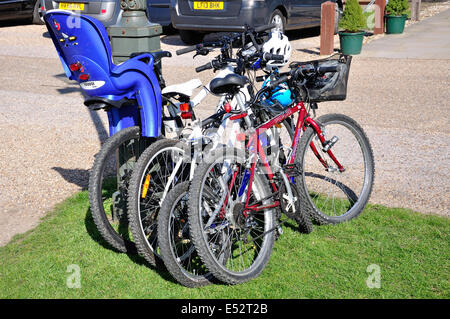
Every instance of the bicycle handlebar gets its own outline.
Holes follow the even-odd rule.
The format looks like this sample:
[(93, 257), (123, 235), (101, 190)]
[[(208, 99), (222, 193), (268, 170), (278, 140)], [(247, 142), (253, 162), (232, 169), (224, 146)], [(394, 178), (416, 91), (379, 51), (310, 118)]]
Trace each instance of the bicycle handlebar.
[(283, 61), (284, 59), (284, 55), (282, 55), (272, 54), (267, 52), (262, 54), (264, 55), (262, 56), (263, 60), (268, 61), (272, 60), (279, 61)]
[(265, 25), (254, 28), (254, 31), (257, 33), (265, 31), (271, 29), (276, 28), (277, 25), (275, 23), (271, 23), (273, 24)]
[(333, 72), (334, 73), (340, 71), (340, 69), (339, 65), (334, 65), (336, 66), (319, 66), (317, 69), (317, 73), (322, 75), (329, 72)]
[(268, 84), (268, 88), (272, 90), (273, 89), (277, 87), (280, 84), (289, 80), (289, 76), (287, 75), (283, 75), (278, 79), (274, 81), (271, 81), (269, 85)]
[(176, 53), (178, 55), (186, 54), (187, 53), (197, 50), (198, 46), (199, 45), (193, 45), (195, 46), (191, 46), (177, 50)]
[(213, 63), (211, 62), (209, 62), (205, 64), (194, 69), (198, 73), (206, 70), (214, 68), (213, 67)]

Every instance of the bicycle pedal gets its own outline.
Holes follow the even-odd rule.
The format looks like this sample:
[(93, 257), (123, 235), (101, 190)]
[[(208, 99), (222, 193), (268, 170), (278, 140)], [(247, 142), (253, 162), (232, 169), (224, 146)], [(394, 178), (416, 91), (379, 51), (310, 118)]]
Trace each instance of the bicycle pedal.
[(295, 163), (291, 164), (284, 164), (282, 168), (283, 168), (284, 174), (285, 172), (288, 176), (289, 177), (294, 177), (299, 176), (302, 174), (302, 170), (299, 164), (298, 163)]

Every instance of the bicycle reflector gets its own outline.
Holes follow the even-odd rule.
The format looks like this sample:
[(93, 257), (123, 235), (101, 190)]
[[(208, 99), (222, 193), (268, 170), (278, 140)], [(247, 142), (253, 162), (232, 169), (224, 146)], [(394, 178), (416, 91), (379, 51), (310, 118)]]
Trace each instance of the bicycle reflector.
[(150, 180), (150, 174), (147, 174), (143, 187), (142, 194), (141, 193), (141, 198), (145, 198), (147, 194), (149, 186)]
[(233, 120), (237, 120), (242, 118), (248, 115), (246, 114), (248, 113), (242, 113), (240, 114), (229, 117), (231, 118), (228, 119)]
[(70, 64), (69, 67), (71, 71), (78, 71), (80, 68), (81, 64), (78, 62), (76, 63)]
[(180, 104), (181, 118), (186, 119), (191, 119), (192, 117), (192, 113), (190, 111), (190, 107), (189, 103), (182, 103), (184, 104)]
[(89, 74), (86, 74), (84, 73), (80, 75), (79, 78), (79, 79), (83, 81), (87, 81), (89, 78)]

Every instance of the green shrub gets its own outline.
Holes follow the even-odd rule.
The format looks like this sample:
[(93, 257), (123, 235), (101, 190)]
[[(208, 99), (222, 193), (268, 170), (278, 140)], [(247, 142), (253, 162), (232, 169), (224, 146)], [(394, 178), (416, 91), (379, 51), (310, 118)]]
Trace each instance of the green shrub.
[(339, 28), (347, 32), (356, 32), (364, 30), (366, 27), (366, 19), (363, 13), (362, 8), (358, 2), (358, 0), (347, 0), (342, 17), (339, 23)]
[(386, 6), (386, 13), (389, 15), (400, 16), (408, 13), (409, 5), (408, 0), (389, 0), (388, 4)]

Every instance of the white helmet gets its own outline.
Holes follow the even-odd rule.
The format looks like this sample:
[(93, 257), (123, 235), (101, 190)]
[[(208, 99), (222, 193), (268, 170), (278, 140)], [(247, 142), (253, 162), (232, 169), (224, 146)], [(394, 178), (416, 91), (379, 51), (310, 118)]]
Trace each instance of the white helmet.
[(270, 33), (269, 39), (264, 43), (263, 48), (263, 52), (268, 53), (280, 55), (284, 55), (284, 61), (279, 61), (271, 60), (267, 62), (266, 67), (270, 69), (274, 67), (281, 67), (287, 64), (291, 55), (291, 46), (288, 37), (278, 30), (275, 30)]

